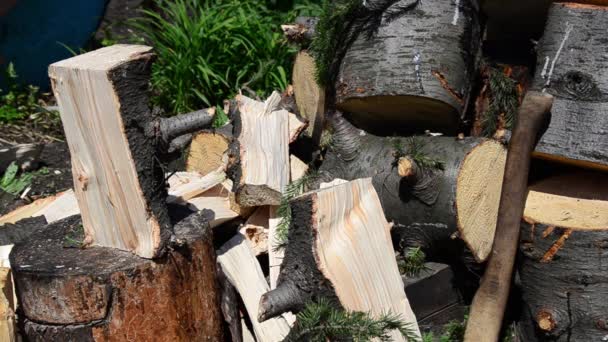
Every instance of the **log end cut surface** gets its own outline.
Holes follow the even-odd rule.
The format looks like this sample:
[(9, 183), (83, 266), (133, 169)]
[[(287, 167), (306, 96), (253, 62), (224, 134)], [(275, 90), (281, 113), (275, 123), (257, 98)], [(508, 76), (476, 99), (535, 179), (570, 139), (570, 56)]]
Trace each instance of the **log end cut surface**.
[(393, 96), (350, 97), (337, 105), (339, 109), (351, 114), (353, 120), (359, 127), (364, 127), (371, 132), (384, 135), (392, 132), (407, 133), (413, 127), (420, 127), (423, 131), (427, 129), (437, 130), (446, 133), (454, 133), (458, 126), (459, 114), (457, 110), (449, 104), (439, 100), (413, 95), (397, 95)]
[(204, 219), (195, 214), (175, 225), (176, 237), (185, 243), (182, 247), (171, 252), (165, 257), (154, 261), (136, 256), (128, 252), (106, 247), (93, 247), (84, 249), (77, 247), (67, 248), (70, 244), (83, 238), (82, 220), (77, 215), (54, 223), (31, 237), (29, 241), (15, 245), (11, 257), (18, 297), (22, 312), (25, 336), (32, 341), (61, 340), (76, 336), (78, 340), (90, 341), (151, 340), (159, 341), (222, 340), (222, 323), (216, 279), (215, 253), (212, 243), (211, 231)]
[(506, 148), (500, 143), (489, 139), (471, 150), (464, 160), (458, 175), (456, 197), (456, 208), (460, 235), (471, 251), (478, 262), (484, 261), (491, 252), (496, 227), (499, 204), (507, 154)]

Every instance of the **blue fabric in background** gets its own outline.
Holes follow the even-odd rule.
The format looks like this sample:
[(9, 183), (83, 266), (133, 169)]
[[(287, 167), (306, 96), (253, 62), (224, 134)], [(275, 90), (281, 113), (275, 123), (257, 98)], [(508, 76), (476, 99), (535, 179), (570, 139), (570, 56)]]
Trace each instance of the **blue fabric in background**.
[[(47, 73), (48, 65), (60, 60), (71, 57), (72, 53), (61, 44), (68, 46), (78, 52), (93, 36), (103, 16), (106, 0), (18, 0), (4, 15), (0, 15), (0, 69), (5, 70), (9, 62), (13, 62), (21, 82), (40, 86), (44, 90), (49, 89), (50, 84)], [(4, 75), (0, 75), (0, 90), (5, 86)], [(0, 0), (2, 2), (15, 2), (15, 0)]]

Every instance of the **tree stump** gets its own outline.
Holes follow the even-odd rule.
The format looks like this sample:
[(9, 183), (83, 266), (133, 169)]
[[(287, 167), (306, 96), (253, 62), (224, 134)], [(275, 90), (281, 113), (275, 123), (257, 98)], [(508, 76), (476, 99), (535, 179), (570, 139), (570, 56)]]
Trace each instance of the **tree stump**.
[(21, 331), (28, 341), (125, 341), (129, 340), (180, 341), (221, 341), (223, 337), (223, 322), (219, 301), (219, 292), (216, 277), (215, 251), (212, 242), (212, 233), (202, 214), (194, 214), (175, 225), (176, 245), (164, 256), (155, 260), (145, 259), (124, 251), (105, 247), (82, 248), (78, 246), (66, 247), (83, 238), (82, 220), (78, 215), (56, 222), (24, 242), (15, 245), (10, 260), (13, 269), (20, 309)]
[(544, 34), (538, 45), (538, 57), (534, 82), (532, 87), (537, 90), (544, 90), (555, 97), (550, 125), (537, 146), (535, 156), (564, 163), (608, 170), (608, 140), (605, 129), (608, 125), (608, 60), (605, 56), (606, 36), (606, 22), (608, 22), (608, 7), (570, 3), (556, 3), (551, 6)]
[(400, 9), (412, 4), (409, 0), (398, 1), (382, 14), (380, 25), (375, 33), (373, 28), (362, 30), (343, 58), (335, 87), (337, 108), (351, 114), (354, 121), (358, 126), (376, 134), (430, 129), (453, 133), (457, 130), (460, 117), (464, 114), (477, 68), (477, 56), (480, 45), (480, 30), (477, 5), (475, 0), (445, 1), (437, 0), (419, 1), (414, 9), (400, 13)]
[(604, 175), (599, 176), (586, 172), (579, 172), (544, 180), (532, 186), (529, 194), (520, 237), (520, 255), (518, 266), (523, 303), (522, 312), (517, 331), (522, 341), (601, 341), (608, 333), (606, 313), (608, 309), (608, 284), (606, 280), (608, 265), (603, 261), (608, 245), (608, 187)]

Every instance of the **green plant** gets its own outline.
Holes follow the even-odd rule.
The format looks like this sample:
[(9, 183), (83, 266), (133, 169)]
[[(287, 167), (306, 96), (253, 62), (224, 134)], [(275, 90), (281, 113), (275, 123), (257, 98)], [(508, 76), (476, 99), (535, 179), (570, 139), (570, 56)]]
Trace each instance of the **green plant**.
[(508, 129), (512, 128), (514, 123), (516, 114), (519, 104), (519, 95), (517, 89), (517, 82), (506, 75), (500, 69), (492, 68), (489, 73), (489, 90), (490, 96), (488, 109), (483, 113), (482, 120), (483, 135), (487, 137), (492, 137), (499, 127), (499, 121), (503, 119), (503, 126)]
[(446, 324), (443, 329), (443, 333), (440, 337), (440, 342), (459, 342), (464, 341), (464, 333), (465, 333), (468, 316), (466, 314), (464, 320), (462, 321), (453, 320)]
[(421, 169), (434, 170), (443, 170), (445, 165), (443, 161), (431, 157), (424, 151), (425, 141), (419, 137), (413, 136), (406, 139), (405, 143), (399, 138), (392, 138), (394, 160), (393, 164), (395, 167), (398, 163), (400, 158), (405, 157), (410, 157)]
[(0, 90), (0, 122), (5, 123), (11, 123), (25, 119), (30, 115), (38, 112), (40, 107), (38, 104), (39, 88), (34, 86), (21, 86), (18, 82), (18, 76), (12, 63), (9, 63), (7, 68), (5, 71), (5, 78), (8, 85), (7, 90)]
[(25, 188), (31, 184), (32, 178), (34, 176), (30, 173), (26, 173), (19, 176), (18, 174), (19, 168), (16, 163), (12, 162), (5, 171), (3, 176), (0, 180), (0, 189), (15, 196), (19, 195)]
[(420, 340), (409, 323), (403, 322), (399, 315), (389, 314), (384, 314), (376, 318), (372, 317), (369, 313), (339, 310), (333, 307), (329, 301), (322, 299), (318, 302), (308, 303), (302, 311), (297, 314), (297, 321), (285, 341), (305, 341), (320, 342), (341, 340), (368, 341), (375, 339), (382, 341), (390, 341), (390, 331), (397, 330), (411, 342)]
[(409, 277), (415, 277), (419, 275), (421, 271), (426, 270), (425, 261), (426, 257), (424, 252), (422, 251), (420, 247), (409, 247), (403, 257), (399, 257), (397, 263), (401, 274), (404, 274)]
[(131, 24), (154, 48), (158, 57), (152, 68), (151, 84), (156, 95), (152, 100), (167, 112), (175, 114), (220, 104), (224, 99), (232, 97), (241, 89), (247, 96), (262, 97), (277, 89), (283, 89), (287, 86), (293, 56), (297, 50), (284, 42), (280, 26), (288, 15), (283, 13), (269, 11), (262, 0), (155, 0), (158, 11), (143, 10), (143, 18), (135, 19)]
[(309, 171), (299, 179), (287, 185), (282, 195), (280, 204), (277, 210), (277, 214), (281, 219), (276, 229), (276, 243), (278, 248), (282, 248), (287, 244), (289, 228), (291, 221), (291, 213), (290, 202), (291, 200), (307, 191), (311, 185), (318, 177), (318, 173), (315, 171)]
[(214, 128), (218, 128), (222, 127), (228, 123), (230, 119), (229, 118), (222, 108), (218, 106), (217, 108), (216, 106), (216, 113), (212, 123), (212, 127)]

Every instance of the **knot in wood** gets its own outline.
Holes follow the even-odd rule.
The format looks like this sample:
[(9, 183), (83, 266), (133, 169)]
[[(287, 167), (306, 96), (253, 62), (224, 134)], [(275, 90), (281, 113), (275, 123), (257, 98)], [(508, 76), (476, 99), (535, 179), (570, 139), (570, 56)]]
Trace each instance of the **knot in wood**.
[(553, 316), (548, 310), (542, 309), (537, 313), (536, 318), (537, 322), (540, 329), (546, 332), (550, 332), (554, 330), (556, 326), (557, 325)]

